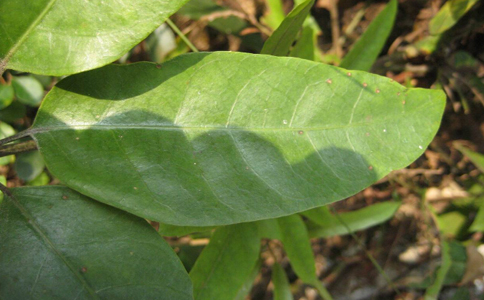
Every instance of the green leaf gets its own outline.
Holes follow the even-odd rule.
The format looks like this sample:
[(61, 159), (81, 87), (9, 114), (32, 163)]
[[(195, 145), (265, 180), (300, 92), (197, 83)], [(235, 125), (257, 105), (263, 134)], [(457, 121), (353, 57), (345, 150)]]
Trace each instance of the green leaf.
[(182, 265), (168, 244), (143, 220), (121, 211), (93, 201), (65, 187), (50, 186), (33, 188), (19, 188), (11, 190), (16, 199), (5, 198), (0, 208), (0, 242), (2, 249), (0, 260), (0, 298), (5, 299), (165, 299), (192, 299), (191, 283)]
[(306, 18), (309, 14), (310, 10), (314, 3), (314, 0), (308, 0), (296, 7), (290, 12), (280, 25), (273, 33), (265, 43), (261, 52), (263, 54), (268, 54), (276, 56), (286, 56), (289, 52), (290, 48), (297, 36)]
[(3, 109), (7, 107), (12, 103), (14, 96), (14, 90), (12, 86), (10, 85), (6, 85), (0, 84), (0, 109)]
[(459, 143), (460, 142), (455, 142), (454, 141), (453, 146), (457, 149), (465, 156), (482, 172), (484, 172), (484, 155), (473, 151)]
[(292, 300), (294, 299), (291, 292), (289, 282), (285, 272), (281, 265), (275, 262), (272, 267), (272, 282), (274, 286), (274, 300)]
[(376, 204), (354, 211), (339, 214), (340, 219), (330, 213), (328, 207), (320, 207), (301, 213), (311, 221), (307, 225), (310, 237), (313, 238), (327, 237), (339, 235), (349, 234), (349, 233), (345, 224), (351, 229), (351, 232), (362, 230), (382, 223), (390, 219), (395, 213), (400, 206), (401, 202), (385, 202)]
[(444, 281), (450, 268), (452, 263), (450, 254), (449, 249), (449, 244), (445, 241), (441, 242), (442, 261), (441, 265), (437, 272), (437, 275), (433, 283), (426, 291), (424, 296), (424, 300), (437, 300), (440, 291), (444, 283)]
[(19, 178), (25, 181), (29, 181), (33, 180), (41, 174), (45, 168), (45, 164), (43, 159), (39, 151), (34, 151), (18, 154), (14, 166), (14, 168)]
[(260, 243), (258, 235), (254, 234), (257, 229), (254, 223), (243, 223), (219, 228), (214, 234), (209, 243), (198, 259), (190, 273), (194, 288), (194, 300), (230, 300), (235, 298), (238, 292), (244, 285), (247, 279), (251, 275), (255, 265), (259, 256)]
[(290, 55), (292, 57), (296, 57), (313, 61), (315, 57), (315, 52), (316, 42), (317, 36), (314, 29), (310, 26), (304, 26), (302, 33), (300, 38), (291, 50)]
[(13, 77), (12, 84), (15, 91), (16, 96), (21, 103), (32, 106), (38, 106), (41, 102), (44, 96), (44, 90), (42, 84), (36, 79), (32, 76), (19, 76)]
[(285, 13), (282, 5), (282, 1), (280, 0), (268, 0), (266, 1), (267, 7), (267, 11), (264, 16), (263, 15), (262, 21), (271, 28), (275, 30), (280, 26), (283, 21), (285, 17)]
[(263, 260), (259, 259), (256, 264), (251, 273), (241, 288), (239, 289), (237, 294), (234, 300), (243, 300), (247, 299), (247, 296), (250, 292), (260, 270), (262, 265), (262, 261)]
[(302, 281), (309, 284), (313, 284), (318, 280), (316, 276), (315, 262), (308, 233), (304, 224), (304, 223), (299, 215), (293, 215), (277, 219), (281, 232), (281, 240), (292, 267), (295, 272)]
[(0, 18), (2, 42), (0, 46), (0, 74), (5, 68), (39, 74), (54, 75), (65, 75), (99, 67), (115, 61), (147, 36), (183, 5), (187, 0), (166, 1), (162, 0), (142, 0), (120, 1), (113, 0), (95, 1), (85, 1), (77, 0), (73, 1), (39, 0), (34, 1), (2, 0), (0, 4)]
[(316, 274), (315, 262), (308, 233), (303, 221), (299, 215), (293, 215), (277, 219), (281, 234), (281, 240), (284, 246), (285, 251), (293, 269), (300, 279), (304, 282), (312, 285), (316, 287), (320, 295), (326, 300), (332, 300), (331, 296), (324, 286), (319, 280)]
[(445, 3), (441, 8), (437, 14), (431, 20), (429, 24), (430, 35), (437, 35), (442, 33), (451, 28), (472, 6), (478, 2), (478, 0), (450, 0)]
[(385, 43), (391, 32), (396, 18), (398, 2), (397, 0), (391, 0), (378, 16), (373, 20), (364, 33), (353, 46), (349, 53), (344, 58), (339, 67), (355, 70), (369, 71), (380, 53), (385, 44)]
[(393, 170), (405, 167), (421, 155), (437, 131), (445, 103), (445, 96), (441, 90), (408, 89), (387, 78), (363, 72), (348, 72), (339, 68), (299, 59), (240, 53), (217, 52), (182, 55), (160, 66), (148, 62), (124, 66), (114, 65), (68, 77), (57, 84), (44, 100), (30, 133), (36, 140), (50, 172), (64, 184), (90, 197), (148, 219), (179, 226), (213, 226), (280, 217), (330, 203), (350, 196), (375, 182)]
[[(16, 133), (15, 129), (8, 124), (3, 122), (0, 122), (0, 139), (2, 139), (13, 135)], [(14, 156), (12, 155), (8, 155), (10, 156), (0, 157), (0, 165), (6, 165), (13, 161)]]

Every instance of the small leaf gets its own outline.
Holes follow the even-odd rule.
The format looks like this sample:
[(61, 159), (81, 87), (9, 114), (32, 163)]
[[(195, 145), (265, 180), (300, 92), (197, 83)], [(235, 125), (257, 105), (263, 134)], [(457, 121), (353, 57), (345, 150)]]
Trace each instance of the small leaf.
[(0, 298), (5, 299), (110, 299), (181, 299), (192, 300), (191, 283), (185, 270), (169, 245), (142, 219), (91, 200), (65, 187), (49, 186), (45, 187), (12, 189), (15, 199), (6, 198), (0, 206), (0, 244), (3, 250), (0, 259)]
[(437, 35), (442, 33), (451, 28), (472, 6), (478, 2), (478, 0), (450, 0), (445, 3), (441, 8), (437, 14), (430, 20), (429, 26), (430, 34), (433, 35)]
[(289, 52), (290, 48), (297, 36), (306, 18), (309, 14), (310, 10), (314, 3), (314, 0), (308, 0), (296, 7), (290, 12), (281, 24), (273, 33), (265, 43), (263, 48), (260, 54), (267, 54), (277, 56), (286, 56)]
[(178, 226), (215, 226), (280, 217), (343, 199), (361, 190), (392, 171), (406, 166), (422, 154), (438, 129), (445, 101), (442, 91), (405, 88), (387, 78), (357, 71), (351, 72), (330, 66), (299, 59), (240, 53), (216, 52), (183, 55), (161, 65), (142, 63), (123, 66), (115, 65), (68, 77), (57, 84), (44, 100), (31, 130), (50, 172), (63, 183), (92, 198), (123, 209), (147, 219)]
[[(313, 238), (327, 237), (347, 234), (361, 230), (383, 223), (392, 217), (400, 206), (401, 202), (382, 202), (351, 212), (340, 213), (338, 218), (331, 214), (326, 206), (313, 209), (302, 213), (306, 217), (311, 221), (307, 224), (310, 237)], [(350, 228), (352, 232), (348, 232), (347, 226)]]
[(14, 168), (19, 178), (25, 181), (29, 181), (33, 180), (41, 174), (45, 168), (45, 164), (43, 159), (39, 151), (34, 151), (18, 154), (14, 166)]
[(262, 261), (263, 260), (259, 259), (252, 271), (250, 275), (247, 278), (243, 286), (239, 289), (237, 294), (234, 300), (243, 300), (247, 299), (247, 296), (250, 292), (260, 270), (262, 265)]
[(194, 300), (233, 300), (237, 295), (238, 291), (242, 288), (252, 272), (259, 256), (260, 242), (256, 232), (257, 229), (254, 223), (244, 223), (223, 227), (216, 230), (209, 243), (203, 251), (189, 274), (194, 286)]
[(65, 75), (99, 67), (112, 62), (119, 58), (142, 40), (182, 6), (187, 0), (141, 0), (119, 1), (115, 0), (93, 1), (70, 1), (38, 0), (28, 3), (16, 0), (1, 0), (0, 5), (0, 11), (5, 13), (0, 14), (0, 23), (3, 29), (0, 47), (0, 75), (6, 68), (38, 74), (53, 75)]
[(9, 106), (12, 102), (14, 98), (14, 90), (12, 86), (10, 85), (6, 85), (0, 84), (0, 109), (3, 109)]
[(16, 96), (21, 103), (32, 106), (38, 106), (41, 102), (44, 96), (44, 90), (42, 84), (36, 79), (32, 76), (19, 76), (13, 77), (12, 84), (15, 91)]
[(457, 149), (469, 159), (470, 159), (473, 164), (482, 172), (484, 172), (484, 155), (473, 151), (459, 143), (460, 142), (454, 142), (453, 144), (456, 149)]
[(449, 250), (449, 245), (446, 241), (442, 241), (441, 246), (442, 260), (441, 265), (437, 271), (437, 275), (432, 285), (429, 287), (427, 289), (424, 296), (424, 300), (437, 300), (440, 291), (444, 283), (444, 281), (451, 266), (451, 258)]
[(167, 224), (160, 223), (159, 234), (163, 236), (169, 236), (167, 237), (174, 236), (179, 237), (198, 232), (204, 232), (212, 230), (216, 228), (217, 227), (212, 226), (202, 227), (180, 226), (171, 225)]
[(274, 286), (274, 300), (292, 300), (294, 299), (291, 292), (289, 282), (286, 274), (284, 270), (280, 264), (274, 263), (272, 267), (272, 282)]
[(281, 232), (281, 240), (284, 246), (285, 251), (295, 272), (302, 281), (309, 284), (313, 284), (318, 280), (316, 276), (315, 262), (307, 230), (304, 223), (299, 215), (293, 215), (277, 219)]
[(289, 56), (296, 57), (313, 61), (315, 57), (315, 53), (316, 43), (317, 36), (314, 29), (310, 26), (304, 26), (302, 32), (300, 39), (297, 42), (292, 49)]
[(369, 71), (383, 48), (392, 30), (396, 18), (398, 2), (397, 0), (391, 0), (378, 16), (374, 19), (364, 33), (353, 46), (349, 53), (344, 58), (340, 65), (340, 67), (353, 70)]

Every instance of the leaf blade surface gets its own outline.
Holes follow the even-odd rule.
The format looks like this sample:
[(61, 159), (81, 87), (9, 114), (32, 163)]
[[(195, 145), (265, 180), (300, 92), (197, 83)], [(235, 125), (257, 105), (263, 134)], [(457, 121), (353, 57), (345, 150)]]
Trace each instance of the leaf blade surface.
[(395, 169), (404, 167), (420, 156), (435, 134), (443, 111), (444, 97), (441, 91), (407, 89), (387, 78), (356, 71), (348, 74), (346, 70), (299, 59), (223, 52), (185, 55), (164, 64), (159, 68), (153, 64), (144, 63), (125, 66), (111, 66), (66, 78), (55, 87), (44, 100), (31, 132), (37, 141), (50, 171), (66, 185), (90, 197), (146, 218), (168, 224), (186, 226), (210, 226), (252, 221), (283, 216), (333, 202), (352, 195)]
[(123, 212), (93, 201), (65, 187), (50, 186), (35, 188), (19, 188), (12, 190), (16, 199), (7, 198), (2, 202), (0, 210), (0, 240), (2, 247), (2, 254), (0, 258), (0, 297), (7, 299), (83, 299), (192, 299), (190, 279), (177, 257), (165, 241), (143, 220)]
[(0, 17), (0, 34), (2, 42), (0, 46), (0, 72), (6, 68), (38, 74), (55, 75), (63, 75), (75, 73), (105, 65), (117, 59), (127, 52), (155, 29), (187, 1), (183, 0), (172, 1), (150, 0), (119, 1), (111, 0), (102, 1), (62, 0), (41, 0), (37, 1), (15, 0), (0, 1), (0, 11), (9, 13), (2, 13)]

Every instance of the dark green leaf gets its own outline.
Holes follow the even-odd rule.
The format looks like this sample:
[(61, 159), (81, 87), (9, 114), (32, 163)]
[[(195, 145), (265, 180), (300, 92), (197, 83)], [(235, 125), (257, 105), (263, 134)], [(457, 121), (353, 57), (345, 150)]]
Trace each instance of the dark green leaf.
[(398, 0), (391, 0), (378, 16), (373, 20), (365, 32), (353, 46), (349, 53), (344, 58), (340, 65), (342, 67), (347, 69), (356, 70), (369, 71), (377, 58), (392, 30), (397, 12)]
[(272, 282), (274, 286), (274, 300), (293, 300), (294, 298), (291, 292), (289, 282), (285, 272), (279, 263), (274, 263), (272, 267)]
[(4, 109), (0, 110), (0, 120), (6, 122), (13, 122), (19, 119), (24, 117), (26, 113), (26, 108), (23, 104), (18, 101), (13, 101), (9, 106)]
[(362, 230), (383, 223), (392, 217), (400, 206), (401, 202), (385, 202), (376, 204), (354, 211), (339, 214), (339, 218), (338, 218), (330, 213), (328, 207), (321, 207), (301, 213), (311, 221), (307, 224), (310, 237), (312, 238), (321, 237), (327, 237), (339, 235), (349, 234), (348, 230), (346, 226), (350, 228), (352, 232)]
[(309, 14), (310, 10), (314, 3), (314, 0), (308, 0), (303, 3), (292, 10), (283, 21), (281, 24), (273, 33), (265, 43), (261, 53), (277, 56), (286, 56), (289, 52), (291, 46), (295, 40), (306, 18)]
[(352, 72), (306, 60), (240, 53), (217, 52), (182, 55), (160, 66), (148, 63), (131, 64), (126, 66), (114, 65), (69, 77), (58, 83), (44, 100), (31, 131), (52, 174), (70, 187), (95, 199), (123, 209), (148, 219), (181, 226), (212, 226), (280, 217), (343, 199), (361, 190), (392, 171), (406, 166), (421, 155), (437, 131), (445, 103), (445, 97), (440, 90), (408, 89), (384, 77), (362, 72)]
[(32, 76), (18, 76), (13, 78), (12, 83), (17, 98), (21, 103), (32, 106), (38, 106), (41, 102), (44, 96), (44, 90), (42, 84), (36, 79)]
[(254, 223), (243, 223), (219, 228), (212, 237), (209, 244), (203, 251), (189, 274), (194, 286), (194, 300), (233, 300), (237, 295), (238, 291), (242, 288), (252, 272), (259, 256), (260, 242), (257, 233), (257, 228)]
[(91, 200), (67, 188), (50, 186), (33, 188), (18, 188), (12, 190), (16, 199), (6, 198), (0, 206), (0, 242), (2, 255), (0, 255), (0, 298), (5, 299), (128, 299), (187, 299), (192, 299), (191, 283), (183, 267), (168, 244), (143, 220), (121, 211)]
[(161, 24), (184, 4), (187, 0), (136, 0), (124, 1), (110, 0), (98, 1), (14, 0), (1, 0), (0, 5), (0, 18), (2, 42), (0, 44), (0, 74), (6, 68), (38, 74), (57, 75), (65, 75), (99, 67), (114, 61), (127, 52)]
[(15, 161), (14, 168), (19, 178), (25, 181), (29, 181), (33, 180), (41, 174), (45, 167), (44, 161), (39, 151), (34, 151), (18, 154)]

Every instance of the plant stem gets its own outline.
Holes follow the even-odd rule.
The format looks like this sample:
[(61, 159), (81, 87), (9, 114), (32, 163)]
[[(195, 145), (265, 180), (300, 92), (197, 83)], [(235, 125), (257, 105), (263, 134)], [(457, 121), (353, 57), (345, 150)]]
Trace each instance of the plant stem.
[(26, 130), (21, 132), (6, 138), (0, 140), (0, 146), (1, 146), (8, 143), (21, 139), (25, 137), (30, 137), (32, 132), (30, 130)]
[(3, 147), (0, 147), (0, 157), (2, 157), (14, 154), (36, 150), (38, 149), (37, 146), (36, 142), (32, 140), (20, 143), (10, 144)]
[(166, 22), (171, 28), (185, 43), (193, 52), (199, 52), (199, 51), (190, 41), (173, 22), (169, 19), (167, 19)]

